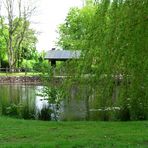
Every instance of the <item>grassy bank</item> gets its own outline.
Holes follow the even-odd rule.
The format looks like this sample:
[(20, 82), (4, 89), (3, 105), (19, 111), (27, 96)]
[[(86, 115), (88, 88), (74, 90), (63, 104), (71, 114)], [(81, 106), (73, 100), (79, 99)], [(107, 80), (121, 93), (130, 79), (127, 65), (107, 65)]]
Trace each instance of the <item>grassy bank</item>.
[(38, 76), (42, 73), (33, 72), (35, 73), (32, 72), (30, 72), (24, 73), (26, 72), (13, 73), (4, 73), (0, 72), (0, 76)]
[(84, 122), (86, 121), (78, 122), (55, 122), (33, 121), (28, 121), (16, 119), (13, 119), (5, 117), (0, 117), (0, 147), (38, 147), (72, 148), (79, 148), (79, 147), (83, 148), (116, 147), (128, 147), (135, 148), (148, 147), (148, 121), (128, 122)]

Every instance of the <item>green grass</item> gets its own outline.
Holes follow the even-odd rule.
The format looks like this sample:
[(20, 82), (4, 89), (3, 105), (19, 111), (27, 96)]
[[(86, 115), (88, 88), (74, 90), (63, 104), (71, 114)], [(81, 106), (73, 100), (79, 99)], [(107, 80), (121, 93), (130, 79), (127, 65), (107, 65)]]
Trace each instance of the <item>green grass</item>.
[(40, 73), (34, 72), (36, 73), (30, 72), (26, 72), (28, 73), (22, 72), (18, 72), (20, 73), (0, 73), (0, 76), (38, 76), (42, 73)]
[(22, 147), (26, 148), (30, 147), (60, 148), (106, 148), (110, 147), (119, 148), (126, 147), (131, 148), (135, 148), (148, 147), (148, 121), (126, 122), (94, 122), (90, 121), (90, 122), (83, 121), (59, 122), (31, 121), (27, 121), (18, 119), (14, 119), (5, 117), (0, 117), (0, 148), (7, 147), (9, 148), (14, 147)]

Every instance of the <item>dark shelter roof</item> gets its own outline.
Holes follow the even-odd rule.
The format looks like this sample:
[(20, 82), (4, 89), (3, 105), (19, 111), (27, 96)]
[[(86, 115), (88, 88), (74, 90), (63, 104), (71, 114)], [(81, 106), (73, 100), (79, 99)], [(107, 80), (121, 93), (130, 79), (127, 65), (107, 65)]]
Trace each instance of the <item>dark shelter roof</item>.
[(45, 57), (44, 59), (51, 60), (55, 60), (59, 61), (73, 59), (79, 59), (80, 55), (80, 51), (78, 50), (73, 51), (71, 50), (48, 50), (50, 51), (46, 52)]

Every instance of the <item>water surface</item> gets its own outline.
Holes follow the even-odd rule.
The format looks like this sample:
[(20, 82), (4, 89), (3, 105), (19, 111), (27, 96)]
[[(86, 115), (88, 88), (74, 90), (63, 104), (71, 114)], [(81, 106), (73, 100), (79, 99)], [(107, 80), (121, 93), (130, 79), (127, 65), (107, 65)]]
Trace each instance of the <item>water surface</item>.
[[(0, 114), (6, 115), (19, 117), (29, 119), (37, 119), (38, 117), (38, 113), (41, 113), (41, 111), (44, 107), (45, 109), (42, 111), (43, 117), (40, 118), (42, 119), (49, 118), (49, 120), (51, 120), (53, 115), (49, 116), (49, 111), (47, 108), (49, 108), (49, 105), (47, 100), (44, 100), (44, 97), (38, 94), (42, 94), (43, 96), (43, 90), (44, 86), (36, 85), (8, 84), (0, 84)], [(58, 118), (60, 120), (75, 120), (79, 119), (80, 120), (84, 120), (86, 115), (85, 103), (86, 102), (75, 99), (71, 99), (70, 101), (66, 101), (66, 99), (63, 101), (62, 101), (60, 106)]]

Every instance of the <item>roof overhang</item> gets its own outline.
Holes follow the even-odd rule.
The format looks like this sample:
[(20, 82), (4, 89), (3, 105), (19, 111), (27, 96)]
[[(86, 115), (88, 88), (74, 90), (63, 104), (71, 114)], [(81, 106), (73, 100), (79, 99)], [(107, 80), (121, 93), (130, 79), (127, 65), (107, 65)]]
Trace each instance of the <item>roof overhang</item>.
[(80, 57), (80, 52), (81, 54), (80, 50), (74, 50), (76, 51), (72, 50), (50, 50), (46, 52), (44, 59), (47, 60), (54, 61), (52, 60), (59, 61), (63, 61), (75, 59), (79, 59)]

